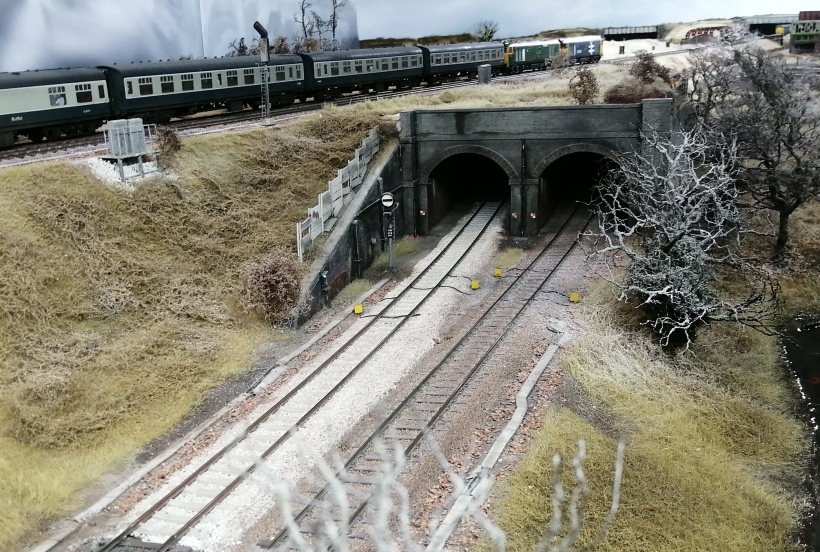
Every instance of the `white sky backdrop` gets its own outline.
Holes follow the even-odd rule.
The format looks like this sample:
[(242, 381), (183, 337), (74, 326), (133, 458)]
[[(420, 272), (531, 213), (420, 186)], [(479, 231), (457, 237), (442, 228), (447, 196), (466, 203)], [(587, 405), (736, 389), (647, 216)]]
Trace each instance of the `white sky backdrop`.
[(359, 31), (362, 39), (380, 37), (416, 37), (434, 34), (450, 34), (469, 31), (473, 24), (484, 19), (496, 20), (500, 25), (499, 35), (503, 37), (527, 35), (550, 29), (570, 27), (594, 27), (649, 25), (775, 13), (782, 14), (796, 14), (802, 10), (818, 10), (818, 0), (611, 0), (585, 0), (576, 2), (561, 0), (355, 0), (359, 16)]
[[(292, 17), (299, 0), (0, 0), (0, 72), (63, 66), (84, 66), (175, 58), (186, 55), (214, 57), (227, 53), (229, 41), (239, 37), (254, 38), (252, 23), (258, 19), (273, 34), (292, 35), (297, 29)], [(347, 41), (380, 36), (407, 37), (465, 32), (478, 20), (491, 19), (500, 22), (500, 37), (530, 34), (549, 29), (580, 26), (595, 27), (655, 24), (669, 22), (771, 13), (795, 13), (816, 8), (815, 1), (711, 0), (586, 0), (576, 3), (563, 0), (346, 0), (348, 5), (341, 19), (340, 36)], [(327, 17), (330, 0), (312, 0), (314, 10)]]

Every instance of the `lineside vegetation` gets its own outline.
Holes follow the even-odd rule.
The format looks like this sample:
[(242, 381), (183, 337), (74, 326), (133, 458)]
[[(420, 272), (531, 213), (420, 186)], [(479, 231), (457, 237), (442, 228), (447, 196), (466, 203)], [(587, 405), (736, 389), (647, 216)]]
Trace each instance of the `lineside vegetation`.
[[(106, 188), (78, 165), (53, 163), (0, 171), (0, 549), (15, 549), (34, 530), (77, 507), (76, 494), (129, 455), (182, 420), (218, 384), (251, 368), (251, 352), (260, 344), (286, 334), (271, 333), (269, 324), (244, 309), (240, 298), (248, 263), (260, 263), (276, 248), (293, 251), (295, 224), (374, 125), (396, 125), (381, 118), (405, 109), (568, 104), (567, 77), (553, 81), (467, 88), (441, 94), (367, 103), (348, 108), (325, 108), (320, 115), (269, 131), (251, 131), (184, 139), (172, 162), (179, 180), (152, 179), (139, 184), (134, 193)], [(595, 67), (599, 80), (616, 79), (625, 71), (619, 67)]]
[(40, 523), (75, 506), (73, 495), (127, 455), (176, 425), (217, 384), (250, 368), (252, 350), (275, 336), (259, 316), (245, 311), (240, 301), (247, 263), (259, 263), (276, 248), (293, 249), (293, 227), (372, 127), (380, 124), (378, 115), (332, 113), (278, 129), (186, 139), (173, 164), (179, 180), (154, 179), (139, 184), (134, 192), (108, 189), (75, 164), (55, 163), (0, 171), (0, 550), (13, 549), (21, 536)]

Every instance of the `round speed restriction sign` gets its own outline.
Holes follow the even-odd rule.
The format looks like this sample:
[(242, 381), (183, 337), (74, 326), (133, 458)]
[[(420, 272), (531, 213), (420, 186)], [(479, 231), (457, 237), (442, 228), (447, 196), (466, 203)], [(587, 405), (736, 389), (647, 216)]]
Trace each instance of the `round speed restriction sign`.
[(388, 193), (384, 193), (381, 197), (381, 202), (384, 208), (390, 208), (394, 205), (395, 201), (393, 194), (386, 192)]

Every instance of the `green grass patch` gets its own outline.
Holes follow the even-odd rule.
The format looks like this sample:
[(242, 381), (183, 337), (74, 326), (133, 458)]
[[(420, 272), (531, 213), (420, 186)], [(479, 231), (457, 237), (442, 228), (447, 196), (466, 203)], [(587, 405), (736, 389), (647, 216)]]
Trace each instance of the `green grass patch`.
[(508, 533), (512, 550), (533, 550), (548, 520), (550, 458), (558, 451), (570, 459), (578, 438), (586, 438), (590, 446), (586, 469), (592, 490), (582, 542), (589, 543), (608, 509), (612, 483), (616, 433), (628, 436), (621, 509), (600, 551), (755, 551), (788, 550), (789, 533), (794, 530), (798, 512), (793, 497), (778, 484), (784, 474), (798, 473), (805, 435), (803, 426), (792, 416), (793, 400), (777, 361), (777, 341), (738, 326), (722, 325), (702, 330), (690, 355), (670, 356), (660, 351), (655, 339), (634, 327), (622, 305), (615, 305), (606, 285), (598, 283), (586, 291), (584, 302), (577, 308), (576, 319), (582, 332), (564, 356), (561, 364), (594, 402), (612, 412), (609, 428), (595, 427), (578, 415), (563, 409), (551, 411), (520, 469), (513, 476), (498, 508), (498, 520)]
[(244, 263), (261, 260), (274, 248), (294, 249), (294, 226), (373, 126), (380, 124), (380, 116), (335, 112), (312, 117), (286, 127), (187, 139), (173, 165), (179, 180), (154, 179), (140, 183), (134, 192), (108, 189), (78, 165), (54, 163), (0, 171), (0, 549), (16, 549), (25, 534), (76, 506), (74, 494), (138, 448), (173, 427), (221, 381), (250, 367), (252, 350), (271, 337), (271, 328), (239, 306)]
[[(395, 241), (394, 246), (395, 247), (396, 257), (400, 257), (415, 252), (417, 248), (417, 244), (416, 240), (410, 239), (402, 239)], [(388, 253), (385, 251), (377, 256), (371, 264), (371, 268), (375, 269), (379, 269), (387, 267), (389, 262)]]
[(511, 248), (506, 250), (501, 254), (496, 262), (496, 267), (504, 269), (514, 267), (520, 262), (523, 257), (524, 253), (523, 249), (519, 248)]
[(335, 302), (346, 303), (354, 300), (369, 290), (373, 284), (368, 279), (358, 279), (349, 284), (338, 293), (334, 299)]

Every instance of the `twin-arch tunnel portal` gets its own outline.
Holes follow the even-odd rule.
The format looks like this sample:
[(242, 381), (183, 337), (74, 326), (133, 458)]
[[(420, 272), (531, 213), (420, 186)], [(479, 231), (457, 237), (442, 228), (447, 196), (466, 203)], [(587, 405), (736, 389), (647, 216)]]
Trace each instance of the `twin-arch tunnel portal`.
[(509, 231), (511, 236), (535, 236), (551, 216), (560, 202), (565, 200), (589, 202), (593, 186), (618, 166), (615, 161), (620, 154), (637, 151), (653, 155), (644, 137), (650, 134), (661, 138), (671, 136), (672, 124), (671, 99), (645, 99), (641, 104), (452, 110), (420, 110), (401, 113), (400, 121), (402, 203), (405, 220), (413, 222), (415, 233), (426, 234), (452, 209), (461, 202), (486, 198), (509, 199)]
[[(431, 230), (455, 207), (460, 204), (481, 201), (511, 201), (510, 178), (502, 167), (494, 160), (476, 153), (462, 153), (446, 158), (433, 169), (428, 180), (426, 217)], [(575, 201), (587, 203), (591, 200), (593, 188), (611, 171), (617, 167), (613, 161), (602, 154), (591, 152), (577, 152), (568, 154), (555, 160), (545, 168), (539, 178), (539, 228), (544, 225), (562, 201)]]

